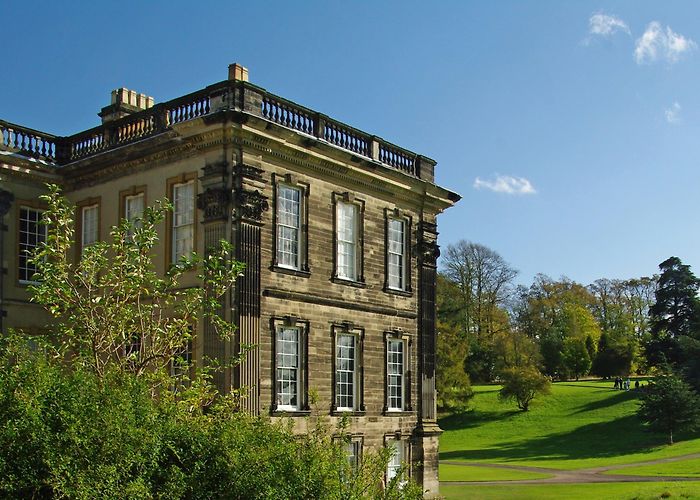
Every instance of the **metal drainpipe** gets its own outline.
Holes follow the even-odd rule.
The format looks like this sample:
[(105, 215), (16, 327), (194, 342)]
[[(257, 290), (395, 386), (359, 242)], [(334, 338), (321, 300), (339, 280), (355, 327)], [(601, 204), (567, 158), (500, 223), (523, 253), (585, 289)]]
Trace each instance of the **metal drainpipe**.
[(4, 309), (4, 276), (5, 272), (4, 263), (4, 234), (5, 230), (4, 221), (4, 217), (9, 211), (15, 196), (11, 192), (1, 189), (0, 190), (0, 335), (4, 334), (3, 319), (6, 313)]

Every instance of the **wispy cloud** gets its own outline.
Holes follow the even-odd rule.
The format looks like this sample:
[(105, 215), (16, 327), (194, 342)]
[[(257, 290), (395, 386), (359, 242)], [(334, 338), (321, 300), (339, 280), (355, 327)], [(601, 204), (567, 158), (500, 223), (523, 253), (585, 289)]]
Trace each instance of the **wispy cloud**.
[(515, 195), (535, 194), (536, 190), (532, 184), (528, 179), (521, 177), (517, 177), (505, 175), (496, 175), (494, 180), (483, 180), (478, 177), (475, 180), (473, 186), (476, 189), (485, 189), (500, 193)]
[(682, 109), (679, 103), (676, 100), (670, 107), (665, 109), (665, 113), (666, 121), (671, 124), (676, 124), (680, 122), (681, 118), (680, 114)]
[(675, 32), (669, 26), (663, 27), (658, 21), (651, 21), (642, 36), (638, 38), (635, 45), (634, 58), (637, 64), (650, 64), (660, 60), (665, 60), (670, 63), (675, 63), (685, 54), (697, 48), (697, 44), (693, 40)]
[(604, 37), (609, 37), (620, 31), (630, 35), (630, 30), (627, 24), (621, 19), (612, 15), (608, 15), (603, 13), (594, 13), (589, 19), (589, 35), (594, 35)]

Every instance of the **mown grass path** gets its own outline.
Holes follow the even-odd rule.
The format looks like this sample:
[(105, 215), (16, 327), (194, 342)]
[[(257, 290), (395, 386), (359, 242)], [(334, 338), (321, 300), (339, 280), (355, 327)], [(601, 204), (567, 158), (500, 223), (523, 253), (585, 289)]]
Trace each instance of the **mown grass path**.
[[(632, 482), (684, 481), (698, 481), (698, 476), (675, 476), (623, 475), (622, 469), (661, 464), (691, 459), (700, 458), (700, 453), (692, 454), (637, 463), (597, 467), (585, 469), (565, 470), (550, 468), (497, 464), (490, 464), (450, 461), (442, 461), (441, 464), (463, 466), (477, 467), (500, 468), (515, 471), (548, 475), (549, 477), (535, 479), (511, 480), (470, 481), (450, 481), (444, 483), (452, 485), (467, 485), (476, 484), (483, 485), (516, 484), (597, 483)], [(615, 471), (618, 475), (604, 475), (605, 472)]]

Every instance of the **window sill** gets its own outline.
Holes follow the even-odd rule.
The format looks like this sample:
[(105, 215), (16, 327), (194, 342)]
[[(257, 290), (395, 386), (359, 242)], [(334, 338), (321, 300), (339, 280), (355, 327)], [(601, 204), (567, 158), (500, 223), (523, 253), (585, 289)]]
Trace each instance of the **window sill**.
[(348, 416), (352, 417), (359, 416), (365, 416), (367, 411), (363, 410), (339, 410), (334, 408), (331, 412), (332, 417), (333, 416)]
[(398, 417), (415, 415), (416, 413), (414, 410), (410, 409), (408, 410), (384, 410), (382, 414), (385, 416), (389, 416), (391, 417), (396, 416)]
[(311, 414), (311, 410), (273, 410), (269, 413), (274, 417), (299, 417), (308, 416)]
[(383, 289), (384, 292), (388, 294), (400, 296), (405, 297), (412, 297), (413, 295), (412, 291), (410, 289), (408, 290), (404, 290), (392, 288), (385, 286)]
[(335, 276), (331, 278), (331, 282), (338, 284), (360, 288), (366, 288), (367, 284), (363, 281), (356, 281), (344, 278), (340, 278)]
[(306, 278), (309, 278), (311, 274), (309, 270), (301, 270), (289, 268), (274, 265), (270, 267), (270, 271), (277, 272), (283, 274), (289, 275)]

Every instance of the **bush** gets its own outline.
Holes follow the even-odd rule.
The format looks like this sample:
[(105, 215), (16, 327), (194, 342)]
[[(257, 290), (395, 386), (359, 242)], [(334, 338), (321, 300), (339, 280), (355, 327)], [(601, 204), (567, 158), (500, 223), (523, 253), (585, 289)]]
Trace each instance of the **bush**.
[(645, 422), (649, 424), (651, 428), (669, 434), (669, 444), (673, 444), (673, 433), (684, 430), (694, 430), (700, 423), (700, 398), (686, 382), (674, 375), (670, 375), (658, 378), (645, 389), (638, 412), (639, 417)]
[(499, 393), (499, 397), (503, 400), (511, 400), (515, 398), (518, 408), (524, 411), (528, 411), (530, 402), (539, 394), (549, 394), (551, 384), (548, 378), (541, 374), (535, 367), (528, 366), (505, 369), (502, 373), (503, 386)]
[(387, 451), (364, 454), (362, 465), (355, 470), (347, 463), (342, 440), (334, 441), (332, 434), (322, 421), (310, 422), (311, 431), (304, 435), (294, 435), (288, 422), (274, 423), (264, 417), (255, 417), (236, 412), (232, 398), (223, 398), (204, 412), (172, 396), (168, 390), (154, 398), (148, 380), (117, 369), (106, 372), (100, 377), (88, 368), (80, 366), (69, 369), (42, 350), (31, 350), (14, 337), (0, 345), (0, 497), (55, 498), (235, 498), (256, 499), (279, 498), (421, 498), (421, 490), (412, 482), (401, 485), (405, 476), (383, 488), (381, 481), (389, 456)]

